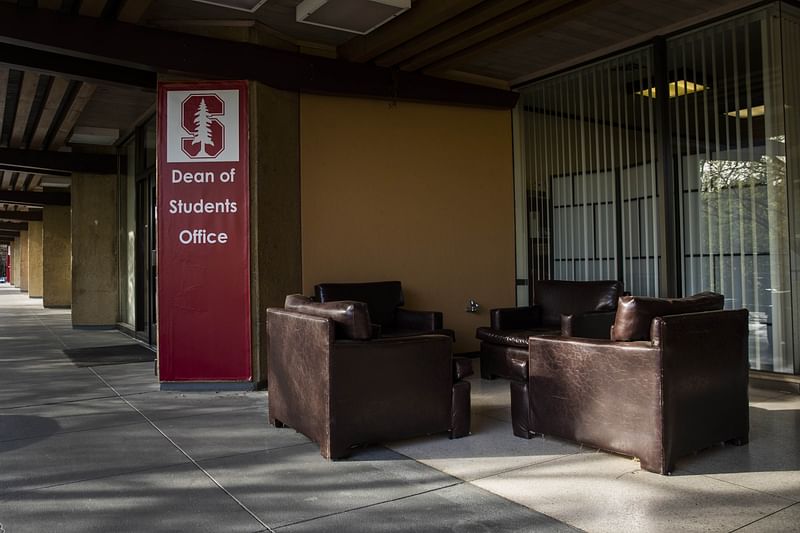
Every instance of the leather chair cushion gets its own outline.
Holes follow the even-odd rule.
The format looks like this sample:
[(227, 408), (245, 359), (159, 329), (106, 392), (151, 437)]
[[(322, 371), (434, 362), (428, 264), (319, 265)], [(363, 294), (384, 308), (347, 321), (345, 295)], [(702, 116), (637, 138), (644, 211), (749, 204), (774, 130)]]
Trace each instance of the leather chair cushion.
[(329, 302), (343, 300), (365, 302), (368, 307), (372, 320), (385, 328), (394, 326), (396, 308), (404, 305), (401, 281), (384, 281), (380, 282), (350, 283), (323, 283), (315, 286), (315, 296), (319, 302)]
[(559, 334), (561, 330), (556, 330), (551, 328), (516, 330), (497, 330), (487, 327), (479, 327), (476, 331), (476, 337), (480, 340), (494, 344), (524, 348), (528, 347), (528, 338), (533, 335), (552, 334)]
[(627, 341), (650, 340), (651, 323), (654, 318), (664, 316), (688, 313), (721, 310), (724, 306), (724, 295), (712, 292), (704, 292), (689, 297), (672, 299), (637, 296), (625, 296), (620, 298), (611, 332), (611, 340), (616, 341)]
[(335, 325), (336, 339), (369, 340), (373, 334), (373, 327), (370, 321), (369, 311), (366, 303), (357, 301), (340, 301), (319, 303), (303, 295), (287, 295), (285, 302), (285, 309), (314, 316), (331, 319)]
[(621, 282), (615, 280), (593, 281), (578, 281), (540, 280), (535, 282), (534, 289), (534, 303), (542, 308), (542, 324), (554, 329), (561, 329), (561, 315), (572, 315), (598, 311), (613, 311), (616, 307), (618, 298), (623, 294)]

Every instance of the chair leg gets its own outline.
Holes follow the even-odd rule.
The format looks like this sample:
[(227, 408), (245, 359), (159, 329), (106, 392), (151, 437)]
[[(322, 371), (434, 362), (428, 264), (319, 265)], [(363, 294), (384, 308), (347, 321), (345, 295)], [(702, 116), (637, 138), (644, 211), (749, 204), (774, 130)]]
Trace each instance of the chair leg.
[(463, 437), (469, 435), (471, 419), (471, 384), (467, 381), (460, 381), (453, 384), (452, 393), (451, 420), (450, 439)]
[(530, 428), (530, 400), (527, 382), (510, 381), (511, 399), (512, 423), (513, 434), (518, 437), (529, 439), (533, 437)]
[(742, 446), (748, 444), (750, 438), (746, 437), (741, 437), (743, 438), (735, 438), (725, 441), (726, 444), (730, 444), (736, 446)]

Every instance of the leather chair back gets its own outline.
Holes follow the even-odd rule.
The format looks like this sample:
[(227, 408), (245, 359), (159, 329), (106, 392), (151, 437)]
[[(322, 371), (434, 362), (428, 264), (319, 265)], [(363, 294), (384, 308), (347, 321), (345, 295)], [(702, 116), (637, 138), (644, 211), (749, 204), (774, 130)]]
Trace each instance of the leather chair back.
[(615, 280), (589, 281), (537, 280), (534, 285), (534, 303), (542, 308), (541, 322), (545, 326), (551, 326), (556, 329), (561, 328), (561, 315), (569, 315), (600, 311), (612, 311), (616, 308), (617, 302), (623, 291), (622, 283)]
[(344, 300), (366, 302), (370, 317), (373, 322), (387, 328), (394, 326), (396, 319), (396, 308), (404, 305), (401, 281), (382, 281), (380, 282), (354, 283), (323, 283), (315, 286), (315, 296), (318, 301), (323, 303)]

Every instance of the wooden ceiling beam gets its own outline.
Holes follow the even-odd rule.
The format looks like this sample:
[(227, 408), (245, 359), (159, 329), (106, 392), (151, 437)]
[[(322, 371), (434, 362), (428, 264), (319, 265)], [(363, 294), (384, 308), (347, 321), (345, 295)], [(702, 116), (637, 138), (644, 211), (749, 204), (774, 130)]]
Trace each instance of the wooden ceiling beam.
[(16, 116), (13, 127), (10, 142), (10, 146), (16, 148), (22, 148), (23, 138), (33, 106), (37, 87), (40, 78), (39, 74), (32, 72), (24, 72), (18, 103)]
[(79, 13), (83, 16), (94, 17), (99, 17), (101, 16), (106, 5), (106, 0), (82, 0), (80, 5), (80, 9)]
[(343, 59), (355, 62), (366, 62), (411, 40), (421, 34), (437, 26), (486, 0), (417, 0), (414, 4), (412, 9), (404, 13), (370, 34), (356, 37), (345, 42), (337, 48), (338, 56)]
[(0, 209), (0, 220), (30, 221), (43, 221), (43, 213), (41, 210), (27, 211), (15, 211)]
[(89, 101), (96, 88), (95, 84), (83, 83), (71, 106), (59, 127), (52, 141), (47, 148), (51, 150), (57, 150), (66, 144), (67, 137), (71, 132), (86, 105)]
[(36, 174), (61, 175), (68, 175), (72, 173), (103, 174), (117, 174), (118, 168), (118, 156), (111, 154), (97, 154), (33, 150), (26, 150), (7, 148), (0, 148), (0, 165), (13, 168), (4, 168), (4, 170), (19, 172), (28, 172)]
[(44, 148), (43, 144), (52, 122), (64, 98), (69, 83), (65, 78), (58, 77), (53, 79), (47, 99), (44, 104), (40, 119), (32, 138), (30, 148), (36, 150), (40, 150)]
[(12, 222), (0, 221), (0, 230), (25, 231), (28, 229), (28, 222)]
[(121, 66), (79, 57), (75, 57), (44, 50), (40, 50), (8, 43), (0, 43), (0, 66), (3, 66), (86, 82), (107, 84), (128, 87), (132, 86), (155, 92), (157, 83), (157, 75), (153, 72)]
[(144, 14), (152, 3), (152, 0), (126, 0), (119, 14), (118, 19), (123, 22), (134, 23), (140, 22)]
[(42, 50), (155, 72), (176, 73), (195, 77), (254, 80), (278, 89), (318, 94), (355, 96), (399, 100), (457, 104), (509, 110), (516, 104), (518, 93), (441, 79), (416, 73), (399, 72), (373, 66), (267, 48), (261, 46), (180, 33), (126, 23), (78, 16), (69, 16), (46, 10), (27, 10), (0, 1), (0, 42)]
[(28, 231), (28, 222), (0, 222), (0, 230), (24, 231)]
[[(468, 58), (492, 48), (553, 26), (563, 21), (583, 13), (594, 10), (618, 0), (578, 0), (560, 1), (536, 3), (532, 6), (525, 6), (528, 14), (521, 10), (518, 24), (507, 28), (504, 22), (498, 32), (489, 27), (476, 29), (475, 33), (459, 43), (450, 42), (448, 46), (431, 53), (419, 56), (401, 66), (402, 69), (419, 70), (429, 74), (449, 69)], [(551, 6), (557, 4), (555, 8), (533, 15), (544, 5)]]
[(48, 205), (63, 206), (67, 206), (71, 205), (71, 197), (69, 192), (55, 192), (49, 191), (41, 192), (19, 191), (0, 191), (0, 203), (33, 206), (44, 206)]
[(46, 9), (55, 10), (59, 10), (62, 5), (62, 0), (38, 0), (38, 7)]
[(458, 39), (473, 28), (526, 4), (533, 4), (525, 0), (486, 0), (447, 21), (421, 34), (415, 38), (401, 45), (382, 54), (374, 60), (377, 65), (385, 67), (391, 67), (399, 64), (451, 40)]
[(6, 97), (9, 73), (9, 69), (0, 64), (0, 131), (2, 131), (4, 118), (4, 113), (6, 101)]

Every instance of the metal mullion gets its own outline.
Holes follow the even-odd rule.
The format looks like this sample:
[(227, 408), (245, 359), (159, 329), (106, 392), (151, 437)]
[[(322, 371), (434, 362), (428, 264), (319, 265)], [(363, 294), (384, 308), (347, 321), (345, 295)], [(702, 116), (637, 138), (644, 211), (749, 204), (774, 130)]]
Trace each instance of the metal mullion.
[[(689, 141), (689, 97), (688, 92), (689, 88), (688, 83), (687, 76), (684, 76), (683, 83), (683, 89), (686, 94), (685, 103), (683, 110), (684, 116), (684, 135), (686, 139), (686, 161), (691, 161), (691, 144)], [(686, 238), (686, 233), (684, 221), (685, 215), (684, 202), (678, 202), (681, 210), (678, 219), (680, 222), (680, 235), (681, 246), (684, 246), (684, 241)], [(686, 178), (682, 164), (678, 164), (678, 180), (681, 185), (680, 194), (683, 199), (683, 185)], [(686, 63), (686, 44), (684, 41), (681, 52), (681, 59), (683, 63), (683, 71), (687, 72)], [(694, 267), (691, 260), (688, 267), (689, 275), (689, 279), (694, 279)], [(689, 240), (689, 245), (691, 248), (692, 239), (690, 235)], [(676, 127), (675, 130), (680, 132), (680, 127)], [(678, 114), (676, 104), (676, 115)], [(687, 256), (684, 252), (683, 257)]]
[[(647, 168), (645, 155), (647, 142), (646, 139), (644, 98), (639, 98), (640, 127), (641, 135), (641, 180), (643, 184), (645, 198), (649, 195), (649, 191), (652, 191), (652, 198), (649, 202), (645, 199), (644, 202), (645, 208), (645, 219), (649, 218), (648, 216), (652, 211), (652, 204), (655, 200), (655, 190), (649, 187), (649, 178), (645, 169)], [(651, 250), (649, 234), (645, 223), (640, 229), (640, 240), (643, 232), (646, 237), (645, 241), (646, 243), (645, 257), (651, 257)], [(649, 290), (651, 281), (655, 279), (650, 274), (650, 259), (645, 259), (645, 268), (648, 291)], [(649, 72), (645, 72), (644, 80), (641, 64), (641, 55), (637, 62), (639, 65), (639, 75), (640, 83), (645, 80), (649, 85)], [(656, 283), (653, 281), (653, 291), (651, 295), (655, 294)], [(638, 147), (634, 147), (638, 155)], [(643, 216), (640, 212), (640, 220)], [(638, 163), (640, 158), (636, 157)]]
[[(619, 184), (615, 154), (615, 148), (613, 144), (613, 128), (609, 127), (609, 141), (608, 152), (610, 155), (610, 168), (613, 174), (614, 197), (614, 226), (613, 230), (614, 242), (614, 267), (615, 275), (620, 281), (625, 282), (624, 270), (622, 261), (625, 253), (619, 254), (623, 247), (623, 240), (618, 229), (621, 225), (621, 204), (618, 200), (620, 197)], [(608, 97), (608, 123), (613, 124), (613, 97), (611, 67), (609, 62), (607, 79)]]
[[(724, 54), (722, 58), (723, 64), (723, 82), (724, 104), (724, 109), (729, 111), (727, 71), (727, 59)], [(732, 222), (732, 207), (730, 198), (728, 198), (728, 207), (727, 211), (728, 215), (729, 231), (727, 236), (731, 255), (733, 253), (733, 244), (731, 232)], [(726, 155), (730, 150), (730, 129), (726, 118), (725, 125), (726, 149)], [(732, 290), (735, 278), (733, 267), (733, 256), (730, 255), (730, 277), (731, 288)], [(722, 243), (722, 234), (720, 230), (720, 244), (721, 268), (724, 268), (722, 259), (724, 255)], [(723, 32), (723, 43), (725, 40), (726, 36)], [(722, 202), (722, 198), (720, 195), (720, 205)], [(727, 286), (723, 291), (727, 293)], [(723, 51), (728, 48), (724, 45)], [(721, 154), (717, 154), (718, 159)]]
[[(746, 104), (749, 111), (747, 121), (749, 161), (755, 162), (753, 124), (753, 108), (752, 93), (750, 43), (750, 25), (749, 21), (744, 25), (745, 53), (745, 68)], [(750, 195), (751, 217), (750, 221), (753, 277), (753, 311), (758, 311), (759, 307), (758, 280), (759, 276), (758, 261), (757, 255), (759, 250), (757, 233), (756, 214), (757, 207), (756, 198), (755, 180), (751, 178), (749, 191)], [(760, 348), (756, 342), (756, 356), (759, 355)], [(744, 213), (740, 213), (740, 218), (744, 220)], [(740, 238), (744, 241), (744, 234)], [(744, 271), (741, 276), (744, 280)]]
[(526, 145), (525, 155), (526, 153), (526, 187), (524, 193), (523, 204), (525, 207), (525, 222), (529, 229), (527, 237), (528, 257), (527, 273), (528, 281), (529, 304), (532, 303), (530, 299), (533, 280), (531, 259), (535, 260), (536, 255), (531, 246), (533, 236), (530, 231), (530, 215), (529, 196), (534, 184), (536, 178), (536, 174), (533, 168), (534, 160), (538, 160), (534, 151), (537, 146), (534, 135), (536, 116), (534, 103), (536, 90), (534, 90), (526, 95), (523, 108), (523, 113), (525, 121), (523, 127), (525, 133)]
[[(700, 213), (695, 213), (691, 206), (688, 206), (689, 218), (689, 229), (687, 232), (689, 236), (689, 264), (692, 265), (692, 288), (688, 291), (684, 287), (684, 296), (688, 296), (689, 293), (699, 292), (695, 286), (694, 250), (700, 248)], [(697, 158), (697, 163), (700, 163), (700, 119), (698, 98), (694, 98), (694, 136), (698, 145), (695, 154)], [(708, 83), (703, 75), (703, 91), (703, 116), (707, 118), (708, 113), (705, 104), (708, 100)], [(692, 71), (697, 73), (697, 39), (692, 39)], [(690, 192), (691, 188), (687, 182), (686, 187), (686, 198), (688, 199), (690, 194), (697, 194), (697, 200), (696, 204), (699, 210), (700, 204), (700, 192), (694, 193)], [(707, 147), (708, 141), (708, 135), (702, 141)], [(697, 270), (702, 272), (702, 260)], [(695, 247), (695, 230), (697, 233), (697, 244)], [(702, 67), (705, 68), (705, 62)], [(695, 83), (699, 82), (695, 79)]]
[[(658, 234), (657, 183), (657, 169), (656, 142), (654, 109), (654, 103), (653, 99), (648, 99), (647, 102), (649, 117), (650, 169), (650, 179), (653, 186), (652, 219), (652, 223), (654, 258), (654, 279), (655, 289), (654, 294), (660, 294), (660, 277), (658, 251), (659, 247), (658, 242)], [(653, 58), (653, 48), (649, 47), (645, 53), (647, 69), (647, 80), (653, 79), (653, 66), (651, 61)]]
[(587, 180), (588, 178), (586, 170), (587, 165), (586, 156), (585, 126), (587, 117), (584, 107), (583, 88), (584, 74), (578, 75), (577, 95), (579, 111), (580, 135), (580, 170), (582, 177), (582, 182), (581, 187), (583, 200), (581, 210), (583, 221), (583, 244), (584, 270), (583, 279), (588, 281), (589, 277), (588, 263), (589, 245), (589, 234), (587, 204), (588, 204), (587, 187)]
[[(617, 93), (617, 124), (619, 124), (618, 132), (619, 147), (619, 157), (620, 173), (622, 177), (628, 170), (623, 167), (623, 156), (624, 152), (623, 137), (623, 128), (626, 124), (622, 119), (622, 96), (619, 90), (620, 87), (624, 87), (624, 83), (620, 83), (620, 61), (618, 57), (617, 62), (617, 83), (618, 88)], [(623, 261), (623, 269), (625, 273), (626, 281), (625, 285), (628, 286), (627, 280), (631, 280), (630, 286), (632, 283), (632, 270), (631, 268), (632, 260), (628, 260), (628, 268), (625, 268), (625, 255), (632, 257), (632, 252), (626, 248), (624, 239), (623, 241), (624, 256), (620, 259)], [(623, 225), (628, 228), (628, 247), (629, 249), (633, 241), (632, 236), (632, 223), (630, 209), (630, 202), (628, 202), (628, 212), (626, 218), (628, 223)], [(628, 194), (630, 194), (630, 181), (622, 186), (623, 190), (626, 186)], [(624, 181), (623, 177), (620, 181)]]
[[(706, 208), (706, 219), (705, 223), (706, 233), (706, 239), (709, 253), (713, 251), (714, 245), (714, 237), (711, 225), (711, 195), (707, 191), (705, 196)], [(712, 100), (714, 123), (714, 138), (716, 146), (716, 153), (719, 153), (719, 111), (716, 97)], [(716, 91), (717, 83), (717, 64), (715, 56), (714, 43), (712, 34), (710, 41), (711, 47), (711, 85)], [(714, 266), (714, 258), (708, 260), (709, 281), (713, 290), (717, 288), (717, 272)], [(706, 123), (706, 139), (711, 139), (711, 134), (710, 125), (708, 119), (708, 95), (704, 95), (704, 99)], [(706, 161), (712, 161), (711, 145), (710, 140), (706, 145)], [(701, 50), (704, 66), (706, 63), (706, 44), (704, 39), (701, 44)], [(698, 189), (702, 192), (703, 188), (702, 179), (702, 169), (701, 167), (698, 182)]]
[[(744, 221), (744, 186), (740, 178), (737, 184), (738, 213), (740, 264), (740, 285), (742, 296), (742, 303), (743, 307), (747, 307), (748, 297), (746, 283), (746, 265), (744, 236), (745, 232)], [(742, 159), (741, 138), (741, 117), (738, 115), (741, 108), (738, 83), (734, 93), (734, 106), (737, 111), (735, 122), (736, 158), (738, 164), (742, 165), (742, 168), (747, 168)], [(734, 26), (731, 31), (733, 54), (733, 79), (739, 81), (738, 57), (736, 29)], [(733, 242), (731, 242), (731, 253), (733, 250)]]
[[(710, 132), (709, 115), (708, 96), (709, 90), (715, 90), (714, 87), (707, 87), (703, 94), (703, 112), (705, 132), (705, 141), (706, 161), (710, 161), (712, 156), (710, 148)], [(711, 209), (710, 195), (706, 195), (705, 200), (707, 204), (706, 209), (706, 219), (707, 241), (710, 250), (712, 239), (712, 225), (710, 213)], [(711, 289), (714, 290), (716, 283), (716, 272), (713, 266), (713, 260), (708, 261), (710, 276)], [(704, 70), (706, 67), (706, 59), (705, 36), (701, 41), (701, 60)], [(700, 170), (698, 177), (698, 208), (703, 199), (702, 186), (700, 181), (702, 170)], [(703, 253), (702, 246), (699, 252)]]
[[(548, 224), (548, 229), (546, 246), (548, 251), (547, 260), (547, 274), (546, 279), (552, 279), (553, 275), (554, 253), (550, 252), (554, 249), (553, 243), (552, 210), (552, 199), (550, 187), (550, 177), (555, 166), (555, 161), (551, 165), (550, 150), (548, 149), (545, 156), (546, 164), (546, 171), (542, 177), (544, 183), (545, 195), (542, 201), (543, 215), (542, 221), (547, 220)], [(545, 127), (547, 147), (549, 147), (553, 138), (548, 121), (552, 122), (555, 130), (556, 122), (552, 117), (545, 114), (543, 120), (546, 125)], [(547, 102), (547, 96), (549, 87), (545, 85), (543, 89), (543, 102)], [(555, 154), (556, 149), (554, 146), (553, 150)]]
[[(727, 291), (725, 271), (725, 256), (722, 244), (722, 216), (723, 218), (722, 203), (723, 198), (721, 191), (718, 191), (717, 198), (717, 246), (719, 250), (719, 268), (720, 286), (719, 290), (723, 295)], [(724, 109), (728, 109), (728, 98), (727, 91), (728, 87), (727, 76), (727, 69), (725, 63), (725, 34), (723, 30), (722, 35), (722, 69)], [(725, 145), (726, 149), (730, 146), (730, 142), (728, 132), (727, 120), (724, 125), (725, 129), (726, 137)], [(718, 150), (716, 156), (718, 161), (721, 153)]]
[(599, 116), (597, 92), (597, 78), (599, 66), (595, 66), (592, 70), (591, 84), (592, 88), (592, 113), (594, 125), (593, 133), (594, 147), (592, 162), (595, 178), (590, 189), (594, 189), (594, 200), (595, 204), (592, 210), (593, 242), (593, 248), (594, 256), (591, 279), (602, 279), (602, 253), (600, 243), (598, 211), (600, 204), (601, 193), (600, 182), (601, 171), (599, 163)]

